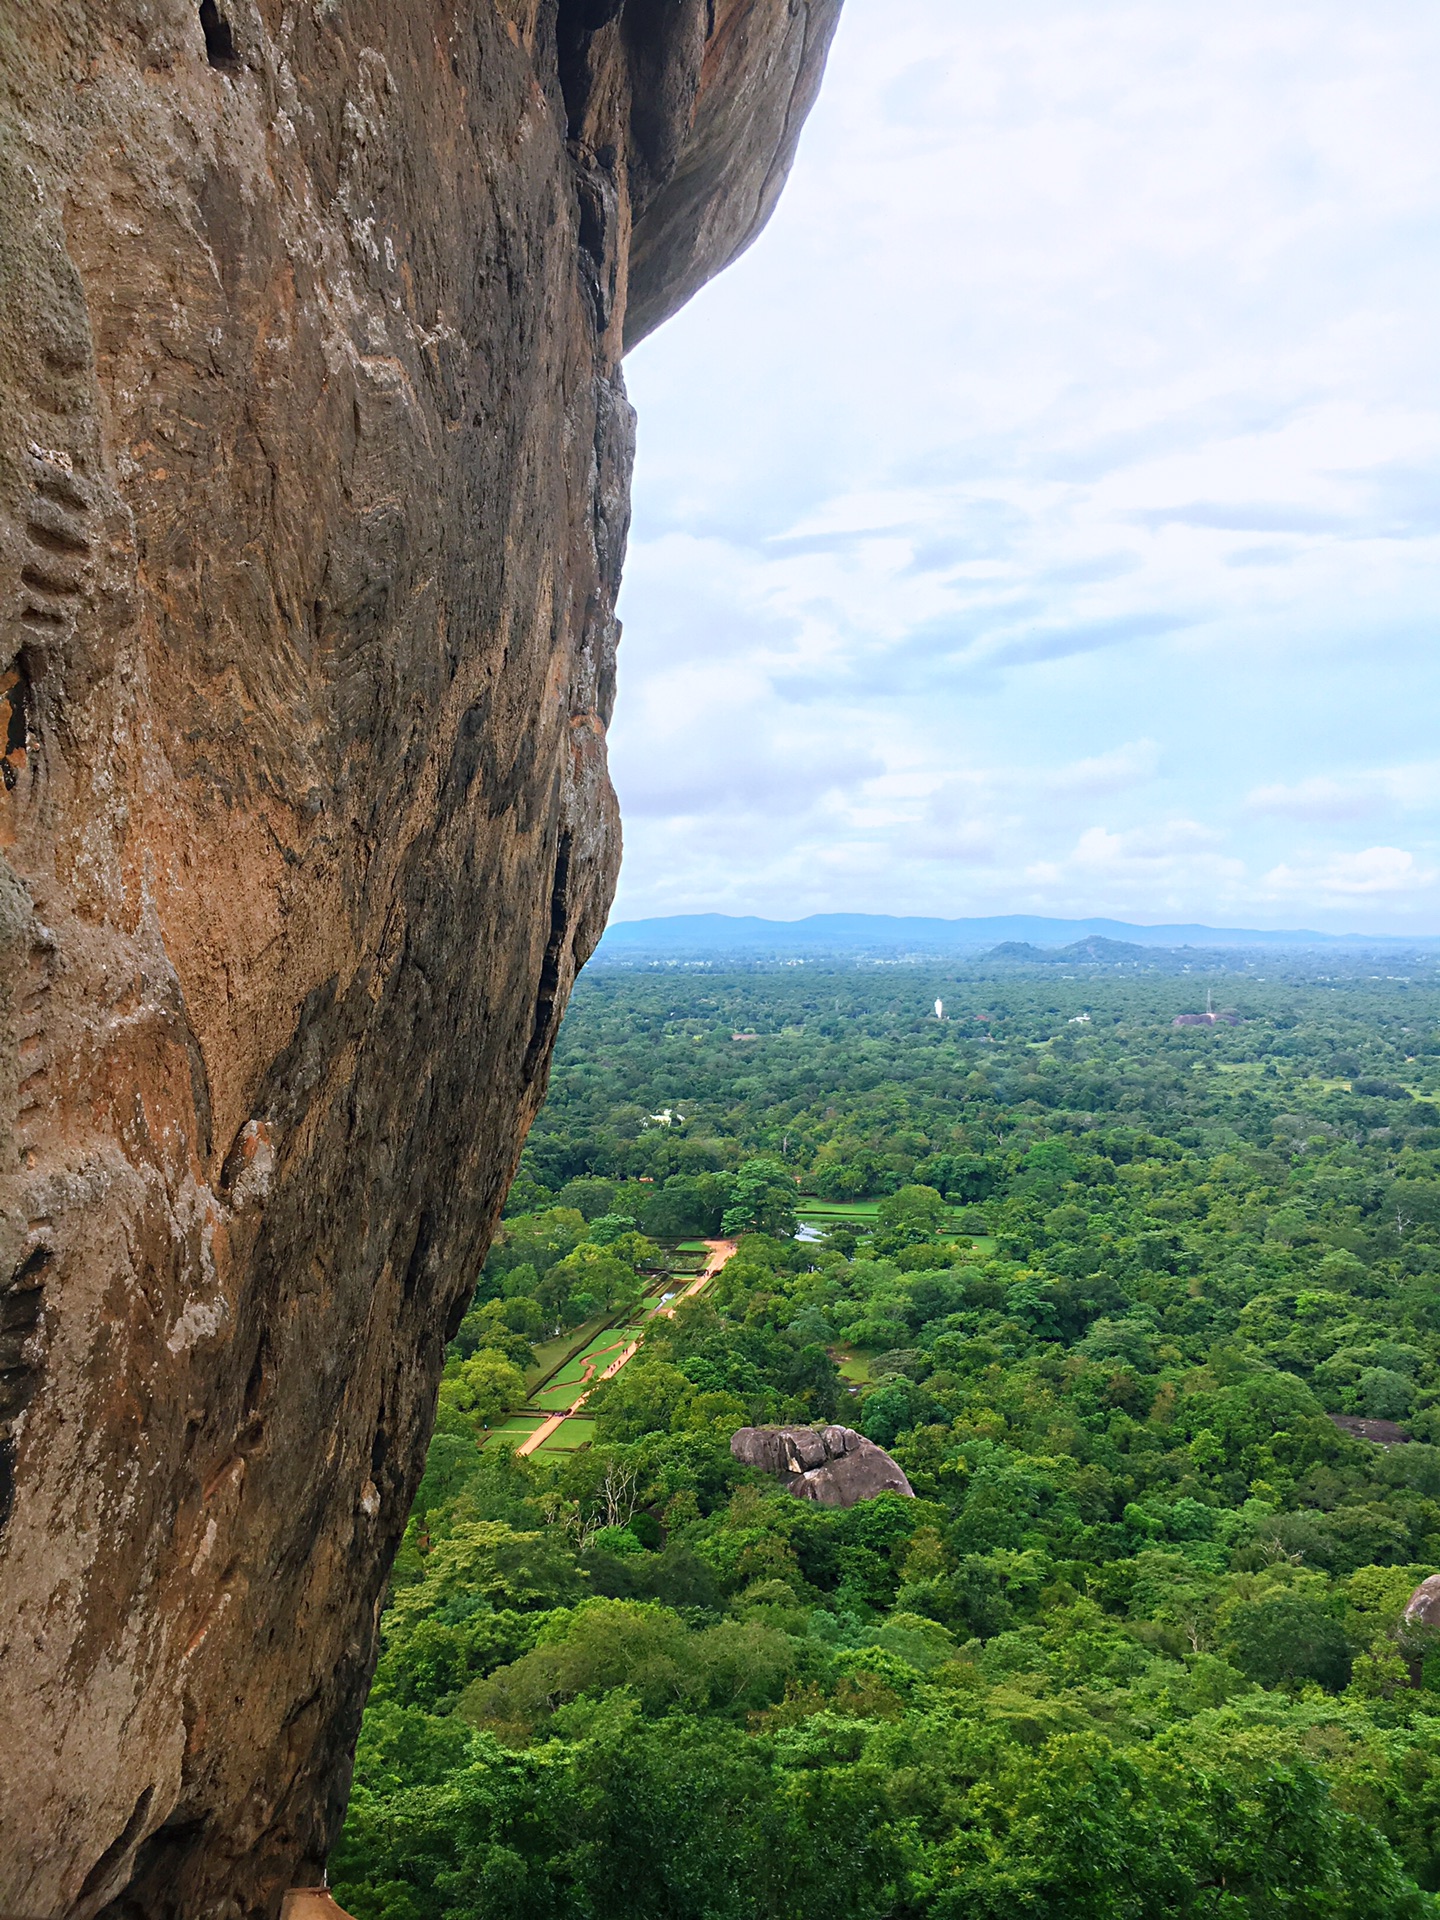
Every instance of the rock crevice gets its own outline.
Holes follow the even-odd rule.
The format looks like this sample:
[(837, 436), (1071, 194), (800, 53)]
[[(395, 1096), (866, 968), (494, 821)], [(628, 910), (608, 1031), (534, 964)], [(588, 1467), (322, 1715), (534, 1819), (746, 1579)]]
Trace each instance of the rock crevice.
[(0, 1723), (25, 1766), (0, 1769), (0, 1909), (66, 1919), (273, 1916), (283, 1887), (318, 1874), (342, 1810), (386, 1574), (423, 1458), (444, 1342), (476, 1273), (544, 1079), (565, 996), (604, 924), (620, 849), (606, 759), (633, 429), (620, 355), (750, 240), (772, 207), (821, 66), (839, 0), (341, 0), (37, 0), (7, 17), (0, 55), (0, 1145)]

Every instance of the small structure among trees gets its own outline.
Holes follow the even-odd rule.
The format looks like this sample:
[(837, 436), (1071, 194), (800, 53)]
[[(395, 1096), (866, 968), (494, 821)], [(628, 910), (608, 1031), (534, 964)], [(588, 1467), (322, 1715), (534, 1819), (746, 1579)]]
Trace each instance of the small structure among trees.
[(1237, 1026), (1241, 1023), (1239, 1014), (1232, 1010), (1218, 1012), (1213, 1009), (1213, 994), (1207, 991), (1207, 1006), (1204, 1013), (1183, 1013), (1175, 1016), (1172, 1023), (1173, 1027), (1213, 1027), (1219, 1025)]

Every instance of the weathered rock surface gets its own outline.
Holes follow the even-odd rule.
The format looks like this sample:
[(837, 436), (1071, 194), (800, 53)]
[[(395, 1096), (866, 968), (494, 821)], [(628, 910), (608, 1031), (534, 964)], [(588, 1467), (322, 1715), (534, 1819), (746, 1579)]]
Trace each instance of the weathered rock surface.
[(1440, 1573), (1429, 1576), (1415, 1588), (1406, 1604), (1398, 1635), (1400, 1650), (1408, 1665), (1412, 1687), (1419, 1688), (1423, 1683), (1423, 1673), (1426, 1657), (1440, 1637)]
[(0, 1909), (38, 1916), (273, 1917), (285, 1885), (316, 1881), (343, 1805), (384, 1580), (422, 1461), (444, 1340), (472, 1283), (545, 1075), (565, 995), (604, 923), (620, 845), (605, 759), (632, 432), (619, 355), (747, 242), (772, 206), (817, 81), (839, 0), (31, 0), (3, 11), (0, 164), (0, 1032)]
[(1328, 1417), (1337, 1428), (1353, 1437), (1364, 1439), (1386, 1448), (1410, 1443), (1411, 1435), (1406, 1429), (1393, 1421), (1330, 1413)]
[(847, 1508), (889, 1490), (913, 1498), (913, 1489), (900, 1466), (878, 1445), (847, 1427), (829, 1425), (822, 1427), (750, 1427), (737, 1430), (730, 1443), (733, 1458), (777, 1477), (794, 1496), (827, 1506)]

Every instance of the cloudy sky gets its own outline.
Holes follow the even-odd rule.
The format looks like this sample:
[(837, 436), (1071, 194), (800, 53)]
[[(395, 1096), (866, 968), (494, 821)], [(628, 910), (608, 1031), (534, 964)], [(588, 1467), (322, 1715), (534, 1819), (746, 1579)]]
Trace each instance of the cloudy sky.
[(628, 842), (616, 918), (688, 911), (1110, 914), (1142, 920), (1440, 933), (1440, 9), (1430, 0), (1175, 3), (1171, 0), (848, 0), (825, 84), (780, 211), (753, 250), (626, 363), (641, 428), (613, 760)]

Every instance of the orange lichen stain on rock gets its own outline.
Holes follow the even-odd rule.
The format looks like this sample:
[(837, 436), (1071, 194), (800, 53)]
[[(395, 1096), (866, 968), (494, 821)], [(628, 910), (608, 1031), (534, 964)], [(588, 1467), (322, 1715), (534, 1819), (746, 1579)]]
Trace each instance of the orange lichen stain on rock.
[(28, 766), (27, 683), (19, 659), (0, 676), (0, 847), (14, 846), (16, 835), (16, 791)]
[(305, 1888), (287, 1890), (282, 1904), (281, 1920), (352, 1920), (347, 1912), (339, 1906), (326, 1888)]
[(265, 1119), (251, 1118), (242, 1129), (236, 1147), (236, 1157), (239, 1163), (237, 1173), (264, 1168), (274, 1155), (273, 1126)]
[(25, 680), (18, 661), (0, 675), (0, 778), (7, 790), (13, 790), (27, 763)]

